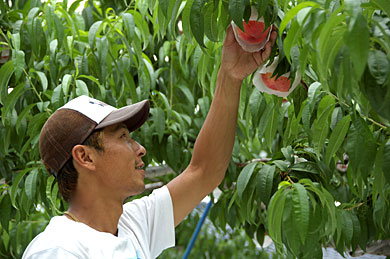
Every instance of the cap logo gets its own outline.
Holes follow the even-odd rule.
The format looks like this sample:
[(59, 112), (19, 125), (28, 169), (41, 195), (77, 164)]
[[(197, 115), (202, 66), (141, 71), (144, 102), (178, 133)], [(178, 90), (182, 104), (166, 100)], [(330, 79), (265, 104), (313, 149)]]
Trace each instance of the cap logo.
[(108, 105), (100, 101), (93, 100), (89, 100), (90, 105), (91, 104), (100, 105), (102, 107), (104, 107)]
[(105, 103), (87, 96), (81, 96), (72, 100), (66, 104), (62, 107), (60, 108), (65, 108), (75, 110), (83, 114), (88, 117), (94, 121), (98, 124), (107, 116), (113, 111), (117, 109)]

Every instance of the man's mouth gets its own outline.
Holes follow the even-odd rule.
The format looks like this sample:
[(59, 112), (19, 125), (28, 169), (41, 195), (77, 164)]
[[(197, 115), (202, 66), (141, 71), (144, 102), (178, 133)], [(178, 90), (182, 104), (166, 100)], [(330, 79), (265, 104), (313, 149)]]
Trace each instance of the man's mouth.
[(137, 170), (143, 170), (144, 166), (145, 166), (144, 163), (141, 163), (135, 166), (136, 171)]

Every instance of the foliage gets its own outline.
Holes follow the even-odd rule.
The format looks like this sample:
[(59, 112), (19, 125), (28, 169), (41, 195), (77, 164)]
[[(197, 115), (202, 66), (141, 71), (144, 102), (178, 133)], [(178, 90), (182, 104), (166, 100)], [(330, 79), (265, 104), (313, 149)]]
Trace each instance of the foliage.
[(67, 205), (58, 198), (58, 187), (53, 178), (47, 174), (39, 160), (38, 141), (40, 128), (52, 112), (70, 99), (82, 94), (88, 94), (115, 106), (121, 106), (147, 98), (152, 102), (151, 117), (147, 124), (133, 135), (148, 149), (146, 164), (167, 164), (178, 173), (188, 164), (195, 139), (206, 116), (214, 91), (225, 31), (231, 19), (241, 27), (243, 18), (248, 19), (251, 5), (256, 7), (267, 24), (275, 24), (279, 29), (279, 36), (271, 58), (279, 56), (278, 74), (300, 71), (303, 81), (283, 103), (281, 98), (259, 93), (252, 85), (250, 77), (242, 85), (236, 143), (227, 175), (220, 187), (223, 193), (211, 212), (211, 217), (217, 228), (226, 229), (227, 223), (232, 229), (243, 228), (250, 237), (258, 237), (259, 243), (265, 231), (272, 237), (279, 253), (295, 257), (321, 258), (321, 246), (332, 242), (339, 252), (365, 246), (373, 240), (389, 238), (390, 152), (389, 132), (390, 108), (389, 66), (390, 50), (390, 4), (385, 0), (317, 0), (313, 1), (257, 0), (195, 0), (77, 1), (73, 3), (31, 0), (0, 1), (1, 50), (11, 49), (10, 59), (0, 67), (0, 104), (1, 110), (0, 133), (0, 169), (1, 173), (0, 190), (0, 257), (19, 257), (33, 236), (40, 232), (51, 217), (66, 209)]
[[(252, 239), (250, 239), (243, 229), (227, 229), (223, 230), (216, 229), (214, 225), (208, 220), (206, 220), (194, 245), (189, 258), (216, 258), (221, 259), (242, 258), (243, 256), (246, 258), (252, 258), (267, 259), (271, 256), (265, 251), (256, 247), (256, 245)], [(201, 211), (195, 210), (186, 219), (185, 221), (176, 228), (176, 245), (174, 249), (166, 249), (158, 258), (182, 258), (188, 245), (194, 231), (195, 227), (199, 220)]]

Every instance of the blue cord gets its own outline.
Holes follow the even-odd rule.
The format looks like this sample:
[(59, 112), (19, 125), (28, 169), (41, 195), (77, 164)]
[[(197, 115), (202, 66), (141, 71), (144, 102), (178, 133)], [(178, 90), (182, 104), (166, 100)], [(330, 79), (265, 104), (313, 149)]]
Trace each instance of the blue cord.
[(183, 259), (187, 259), (194, 245), (201, 228), (205, 220), (210, 209), (212, 205), (212, 200), (210, 200), (206, 207), (204, 212), (203, 213), (201, 218), (198, 223), (194, 232), (192, 236), (189, 244), (186, 249)]

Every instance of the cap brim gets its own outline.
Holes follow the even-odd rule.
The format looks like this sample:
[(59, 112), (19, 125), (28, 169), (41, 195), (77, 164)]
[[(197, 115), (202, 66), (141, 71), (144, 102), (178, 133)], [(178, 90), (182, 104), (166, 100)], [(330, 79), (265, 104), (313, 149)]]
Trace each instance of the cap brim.
[(149, 115), (149, 111), (150, 105), (148, 100), (146, 100), (130, 105), (129, 105), (113, 111), (104, 119), (97, 125), (95, 129), (99, 129), (122, 122), (126, 124), (130, 132), (134, 131), (143, 125), (147, 119)]

